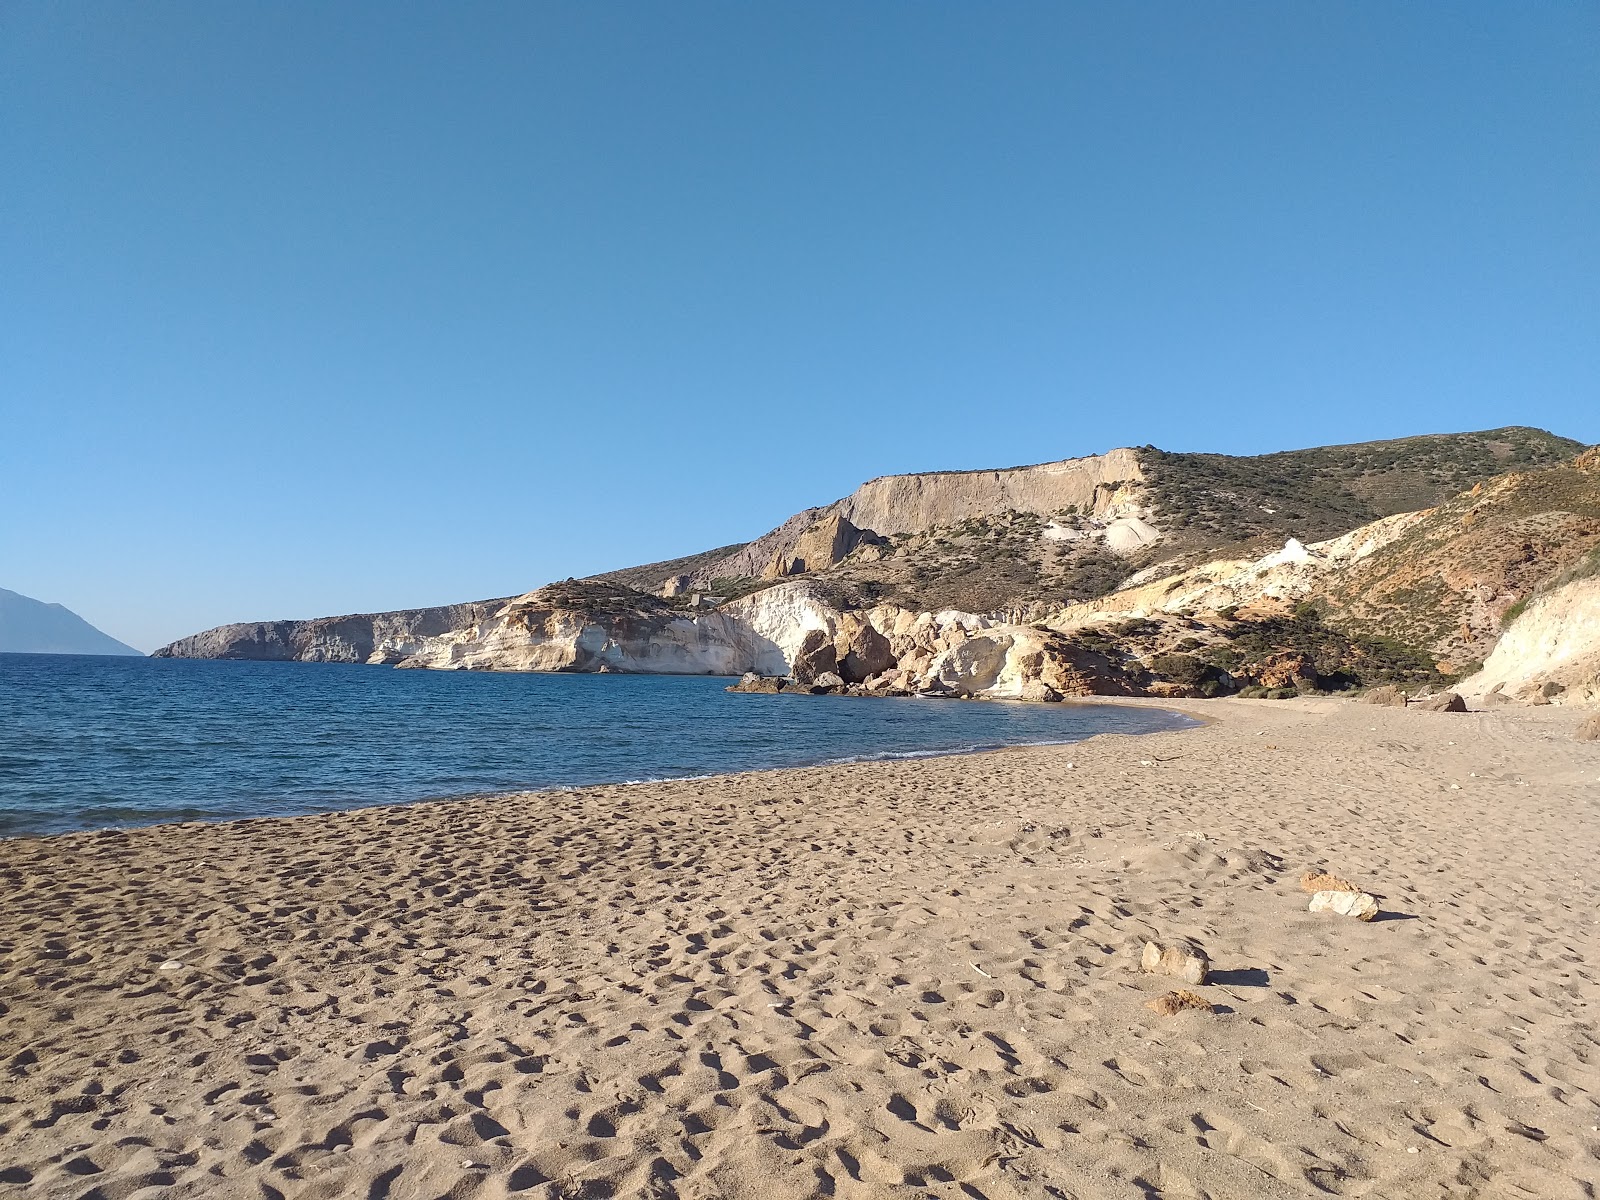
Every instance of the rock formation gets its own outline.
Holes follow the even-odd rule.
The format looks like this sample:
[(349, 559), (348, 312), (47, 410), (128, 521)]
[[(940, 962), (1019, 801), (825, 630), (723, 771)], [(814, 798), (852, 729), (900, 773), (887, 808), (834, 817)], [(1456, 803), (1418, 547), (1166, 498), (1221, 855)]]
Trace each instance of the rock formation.
[[(1435, 689), (1491, 645), (1501, 617), (1526, 604), (1482, 674), (1482, 693), (1506, 701), (1574, 703), (1600, 697), (1593, 657), (1593, 578), (1549, 587), (1551, 571), (1572, 569), (1600, 539), (1600, 456), (1536, 430), (1510, 429), (1245, 458), (1169, 454), (1147, 447), (1000, 471), (942, 472), (876, 478), (834, 504), (803, 511), (753, 542), (551, 587), (508, 600), (370, 615), (225, 626), (164, 647), (162, 655), (384, 663), (440, 668), (788, 675), (862, 693), (1041, 700), (1092, 694), (1217, 695), (1244, 688), (1269, 697), (1388, 681)], [(1348, 514), (1379, 517), (1338, 536), (1308, 540)], [(1241, 543), (1243, 535), (1278, 537), (1277, 548)], [(1493, 463), (1538, 466), (1490, 478)], [(1395, 508), (1411, 498), (1438, 505), (1418, 512)], [(1231, 514), (1238, 530), (1215, 526), (1215, 513)], [(1555, 695), (1526, 687), (1551, 682), (1564, 689)], [(1397, 628), (1423, 640), (1396, 643)], [(1208, 546), (1228, 556), (1201, 562)], [(1473, 485), (1452, 499), (1449, 483)]]
[(417, 609), (313, 619), (239, 623), (221, 626), (171, 643), (154, 652), (155, 657), (394, 664), (415, 653), (429, 639), (474, 624), (508, 602), (502, 599)]
[(852, 550), (867, 540), (873, 540), (873, 535), (865, 534), (847, 519), (832, 512), (805, 529), (787, 552), (777, 551), (762, 573), (762, 579), (779, 579), (828, 569), (843, 561)]
[(1202, 985), (1207, 981), (1210, 965), (1206, 954), (1191, 942), (1181, 941), (1165, 943), (1150, 941), (1145, 943), (1141, 954), (1140, 967), (1143, 972), (1175, 976), (1192, 985)]
[(1374, 897), (1368, 893), (1339, 890), (1318, 891), (1311, 896), (1308, 907), (1309, 912), (1330, 912), (1343, 916), (1349, 916), (1364, 921), (1373, 921), (1380, 911), (1378, 903)]
[[(1485, 700), (1490, 693), (1524, 695), (1524, 702), (1535, 702), (1535, 696), (1548, 703), (1554, 696), (1569, 704), (1600, 704), (1600, 573), (1566, 583), (1534, 597), (1506, 629), (1478, 673), (1460, 683), (1462, 693)], [(1547, 683), (1557, 685), (1549, 693), (1542, 686)]]

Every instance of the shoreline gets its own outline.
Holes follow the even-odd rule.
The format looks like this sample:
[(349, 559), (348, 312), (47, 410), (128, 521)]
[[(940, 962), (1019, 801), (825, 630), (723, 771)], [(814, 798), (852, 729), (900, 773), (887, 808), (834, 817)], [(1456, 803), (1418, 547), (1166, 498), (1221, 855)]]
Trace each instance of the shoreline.
[[(598, 787), (648, 786), (729, 778), (769, 772), (848, 766), (863, 763), (905, 761), (987, 754), (1026, 748), (1075, 745), (1104, 736), (1144, 736), (1173, 729), (1142, 732), (1095, 733), (1081, 739), (1033, 741), (942, 750), (914, 751), (885, 750), (870, 754), (787, 765), (754, 767), (689, 776), (647, 777), (529, 788), (522, 787), (420, 796), (410, 800), (388, 800), (306, 812), (155, 820), (147, 823), (94, 826), (50, 832), (0, 832), (0, 846), (18, 840), (45, 839), (192, 825), (213, 825), (247, 821), (297, 820), (372, 809), (393, 808), (570, 792)], [(1062, 700), (1051, 707), (1132, 707), (1152, 709), (1205, 725), (1210, 719), (1171, 703), (1151, 698), (1087, 697)], [(1026, 704), (1022, 701), (969, 700), (965, 703), (1004, 704)], [(809, 701), (816, 697), (796, 697)]]
[[(1088, 1197), (1539, 1194), (1576, 1196), (1600, 1153), (1600, 1091), (1589, 1058), (1600, 1037), (1593, 859), (1600, 854), (1600, 745), (1571, 739), (1582, 713), (1554, 708), (1447, 715), (1323, 700), (1205, 701), (1208, 725), (1049, 746), (264, 818), (10, 839), (0, 877), (0, 1041), (13, 1048), (0, 1113), (0, 1177), (23, 1197), (121, 1195), (160, 1185), (171, 1198), (375, 1194), (405, 1197), (778, 1196)], [(1138, 948), (1146, 938), (1193, 937), (1212, 958), (1211, 1014), (1153, 1015), (1144, 1004), (1177, 982), (1138, 973)], [(1385, 917), (1370, 924), (1307, 911), (1298, 873), (1312, 865), (1340, 872), (1378, 893)]]

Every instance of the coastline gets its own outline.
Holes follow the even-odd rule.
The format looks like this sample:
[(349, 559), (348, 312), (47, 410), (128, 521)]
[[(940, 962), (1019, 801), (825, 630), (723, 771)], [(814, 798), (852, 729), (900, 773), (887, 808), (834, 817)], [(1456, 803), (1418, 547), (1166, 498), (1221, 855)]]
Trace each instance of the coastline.
[[(1553, 708), (1442, 715), (1323, 700), (1115, 701), (1204, 719), (1202, 727), (985, 752), (365, 808), (320, 815), (11, 838), (0, 874), (0, 1041), (14, 1049), (0, 1115), (0, 1177), (22, 1196), (116, 1194), (162, 1185), (170, 1196), (416, 1195), (949, 1196), (1319, 1195), (1574, 1194), (1600, 1151), (1600, 1095), (1585, 1048), (1598, 1042), (1592, 861), (1600, 851), (1600, 746), (1571, 741), (1580, 713)], [(1166, 984), (1129, 969), (1143, 938), (1194, 936), (1212, 955), (1215, 1013), (1157, 1018), (1142, 1006)], [(1296, 878), (1321, 865), (1368, 884), (1389, 918), (1369, 925), (1307, 911)]]

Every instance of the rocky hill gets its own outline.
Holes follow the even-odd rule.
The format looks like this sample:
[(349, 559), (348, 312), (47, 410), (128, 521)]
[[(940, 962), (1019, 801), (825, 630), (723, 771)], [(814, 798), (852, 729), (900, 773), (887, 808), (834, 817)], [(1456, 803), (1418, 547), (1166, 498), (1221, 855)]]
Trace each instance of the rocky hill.
[(653, 581), (644, 567), (600, 577), (644, 590), (742, 595), (785, 578), (806, 575), (839, 604), (853, 606), (890, 602), (907, 608), (1032, 615), (1106, 594), (1137, 572), (1267, 552), (1292, 537), (1305, 542), (1335, 536), (1378, 518), (1437, 505), (1467, 486), (1509, 470), (1568, 462), (1583, 445), (1536, 429), (1509, 427), (1475, 433), (1434, 435), (1252, 456), (1174, 453), (1147, 446), (1032, 466), (990, 471), (924, 473), (875, 479), (831, 505), (805, 510), (751, 543), (663, 565)]
[(1476, 664), (1490, 649), (1508, 609), (1600, 541), (1595, 455), (1541, 430), (1509, 428), (1248, 457), (1172, 454), (1149, 447), (998, 471), (946, 472), (878, 478), (832, 505), (806, 510), (750, 543), (552, 586), (509, 600), (385, 614), (222, 627), (163, 649), (163, 654), (381, 663), (438, 668), (785, 674), (853, 690), (987, 696), (1054, 695), (1101, 691), (1200, 696), (1251, 687), (1269, 694), (1380, 682), (1435, 686)]

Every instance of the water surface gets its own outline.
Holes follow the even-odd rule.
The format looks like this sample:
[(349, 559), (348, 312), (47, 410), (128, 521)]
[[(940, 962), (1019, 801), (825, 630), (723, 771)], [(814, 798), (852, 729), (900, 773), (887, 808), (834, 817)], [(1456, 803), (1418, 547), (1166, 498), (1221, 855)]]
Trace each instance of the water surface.
[(297, 814), (453, 795), (695, 776), (754, 769), (1075, 741), (1105, 732), (1141, 732), (1184, 727), (1191, 719), (1158, 710), (1075, 704), (1050, 705), (727, 694), (723, 677), (436, 672), (342, 665), (0, 654), (0, 836), (182, 820)]

